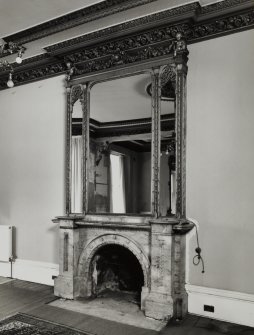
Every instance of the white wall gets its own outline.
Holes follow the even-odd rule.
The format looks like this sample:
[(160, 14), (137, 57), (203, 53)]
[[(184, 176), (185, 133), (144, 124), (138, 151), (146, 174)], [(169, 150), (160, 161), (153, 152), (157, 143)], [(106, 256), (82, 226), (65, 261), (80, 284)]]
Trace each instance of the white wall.
[(58, 263), (58, 234), (57, 225), (52, 223), (51, 219), (58, 215), (64, 214), (64, 143), (65, 97), (64, 78), (62, 76), (46, 80), (10, 89), (0, 92), (0, 155), (1, 159), (0, 166), (0, 223), (16, 226), (16, 254), (19, 259), (39, 262)]
[[(254, 239), (253, 207), (254, 199), (254, 180), (253, 176), (254, 152), (254, 68), (253, 64), (254, 56), (254, 30), (248, 31), (196, 44), (189, 47), (190, 55), (188, 79), (187, 160), (187, 216), (198, 220), (200, 227), (200, 240), (206, 267), (206, 273), (201, 275), (201, 269), (193, 266), (190, 258), (189, 269), (189, 284), (254, 294), (254, 269), (253, 265)], [(195, 238), (191, 239), (190, 257), (194, 256)]]

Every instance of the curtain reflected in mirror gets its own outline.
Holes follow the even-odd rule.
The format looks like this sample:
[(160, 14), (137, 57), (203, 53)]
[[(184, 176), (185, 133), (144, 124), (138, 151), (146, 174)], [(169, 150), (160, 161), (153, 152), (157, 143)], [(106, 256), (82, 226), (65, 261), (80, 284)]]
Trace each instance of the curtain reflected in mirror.
[(126, 213), (126, 203), (125, 170), (125, 160), (123, 155), (111, 152), (110, 155), (110, 195), (111, 193), (110, 202), (110, 212), (113, 213)]
[(82, 107), (79, 100), (75, 102), (73, 107), (72, 118), (72, 123), (71, 128), (72, 126), (71, 149), (71, 213), (82, 213), (82, 171)]
[(91, 91), (90, 120), (90, 152), (88, 174), (88, 209), (90, 213), (148, 214), (151, 214), (151, 97), (147, 94), (146, 87), (151, 81), (150, 74), (139, 74), (141, 75), (132, 76), (100, 83), (94, 85)]

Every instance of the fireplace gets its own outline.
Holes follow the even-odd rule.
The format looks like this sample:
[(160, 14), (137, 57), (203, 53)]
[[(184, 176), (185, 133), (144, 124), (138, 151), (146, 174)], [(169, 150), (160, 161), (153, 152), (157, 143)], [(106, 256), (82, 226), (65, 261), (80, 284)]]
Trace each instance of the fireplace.
[(123, 297), (128, 295), (132, 296), (136, 303), (140, 303), (142, 287), (144, 286), (144, 276), (142, 268), (136, 256), (127, 248), (116, 244), (108, 244), (99, 248), (91, 261), (89, 272), (89, 276), (92, 283), (92, 296), (102, 296), (103, 294), (113, 292), (124, 293), (127, 295), (122, 295)]
[[(66, 215), (56, 219), (60, 226), (60, 274), (55, 280), (55, 295), (68, 299), (95, 297), (108, 290), (135, 294), (139, 298), (140, 307), (145, 316), (160, 320), (167, 320), (174, 316), (181, 319), (187, 312), (187, 295), (185, 289), (185, 234), (194, 226), (186, 220), (186, 161), (186, 85), (188, 52), (185, 38), (178, 32), (164, 45), (166, 53), (157, 50), (143, 49), (143, 43), (148, 38), (138, 34), (123, 36), (123, 42), (115, 45), (111, 43), (94, 53), (100, 58), (100, 66), (73, 64), (73, 70), (81, 71), (79, 76), (67, 79), (66, 170), (65, 196), (66, 202)], [(107, 53), (107, 60), (100, 56), (102, 51)], [(127, 54), (122, 48), (128, 47)], [(168, 94), (169, 87), (174, 91)], [(117, 54), (111, 54), (114, 48)], [(88, 72), (81, 76), (83, 70)]]
[(102, 216), (90, 216), (86, 220), (77, 218), (57, 218), (60, 223), (60, 274), (55, 280), (55, 295), (69, 299), (75, 299), (81, 297), (97, 297), (109, 291), (128, 293), (133, 295), (146, 316), (160, 320), (169, 320), (172, 316), (181, 317), (187, 312), (187, 296), (185, 290), (185, 233), (190, 229), (192, 225), (182, 225), (174, 218), (170, 218), (158, 220), (152, 220), (148, 218), (132, 217), (132, 219), (118, 216), (113, 219)]

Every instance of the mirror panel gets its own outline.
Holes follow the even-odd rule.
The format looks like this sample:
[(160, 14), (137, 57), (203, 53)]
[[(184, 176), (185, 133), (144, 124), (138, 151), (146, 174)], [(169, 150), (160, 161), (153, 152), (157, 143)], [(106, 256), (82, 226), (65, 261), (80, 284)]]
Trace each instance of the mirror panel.
[(91, 89), (90, 102), (90, 148), (88, 172), (88, 212), (92, 213), (147, 214), (151, 214), (151, 98), (147, 91), (147, 87), (151, 84), (151, 77), (149, 73), (145, 73), (95, 84)]
[(83, 209), (82, 203), (83, 199), (82, 190), (82, 122), (83, 118), (81, 101), (77, 100), (73, 105), (71, 123), (71, 213), (82, 213)]

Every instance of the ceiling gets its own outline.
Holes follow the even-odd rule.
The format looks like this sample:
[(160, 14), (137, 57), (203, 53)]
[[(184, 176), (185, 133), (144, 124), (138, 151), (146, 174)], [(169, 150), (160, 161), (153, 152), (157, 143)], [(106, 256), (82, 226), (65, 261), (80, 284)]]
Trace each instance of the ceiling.
[(102, 1), (103, 0), (84, 0), (42, 0), (0, 0), (0, 29), (1, 35), (0, 37), (4, 37), (23, 30), (66, 14)]
[[(0, 0), (0, 37), (4, 37), (23, 30), (66, 14), (77, 10), (104, 1), (102, 0), (42, 0)], [(167, 8), (178, 6), (195, 1), (191, 0), (182, 0), (172, 1), (157, 0), (154, 6), (155, 10), (159, 5), (164, 7), (166, 3)], [(200, 5), (206, 5), (214, 2), (218, 2), (218, 0), (200, 0)]]
[[(151, 78), (150, 74), (143, 74), (135, 75), (96, 84), (92, 87), (90, 99), (91, 103), (90, 110), (90, 117), (100, 122), (111, 122), (136, 119), (147, 118), (151, 118), (151, 98), (146, 91), (147, 85), (151, 83)], [(174, 102), (170, 101), (161, 101), (161, 114), (167, 114), (174, 113)], [(82, 117), (81, 105), (76, 101), (73, 111), (73, 118), (78, 118)]]

